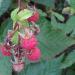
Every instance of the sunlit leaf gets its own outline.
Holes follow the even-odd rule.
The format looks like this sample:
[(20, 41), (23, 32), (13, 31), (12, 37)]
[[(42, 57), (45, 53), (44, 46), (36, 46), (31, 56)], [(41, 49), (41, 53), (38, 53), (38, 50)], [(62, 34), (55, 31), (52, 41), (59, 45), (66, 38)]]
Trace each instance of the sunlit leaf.
[(14, 9), (11, 13), (11, 18), (13, 21), (17, 21), (18, 19), (18, 15), (17, 14), (19, 10), (19, 8)]
[(25, 10), (21, 10), (18, 14), (20, 22), (21, 21), (26, 19), (32, 16), (33, 13), (34, 12), (27, 9), (23, 9)]
[(13, 43), (14, 44), (18, 44), (18, 30), (13, 36), (11, 40)]

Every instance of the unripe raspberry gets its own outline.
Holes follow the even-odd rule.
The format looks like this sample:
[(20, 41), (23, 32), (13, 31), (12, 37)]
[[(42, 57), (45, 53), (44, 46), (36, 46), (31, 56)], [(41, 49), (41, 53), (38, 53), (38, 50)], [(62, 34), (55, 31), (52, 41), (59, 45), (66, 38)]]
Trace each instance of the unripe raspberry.
[(37, 22), (39, 19), (39, 14), (36, 10), (33, 15), (29, 18), (28, 19), (29, 22)]
[(14, 71), (19, 72), (21, 72), (24, 68), (24, 63), (20, 63), (16, 64), (13, 64), (13, 67)]
[(11, 56), (10, 50), (8, 50), (2, 45), (1, 47), (0, 45), (0, 49), (4, 57), (5, 56)]
[(37, 37), (33, 36), (29, 39), (23, 39), (21, 42), (22, 47), (29, 50), (32, 49), (37, 46), (38, 43), (36, 38)]
[(28, 60), (32, 61), (30, 62), (35, 62), (39, 61), (41, 56), (41, 52), (39, 48), (35, 47), (37, 48), (33, 48), (35, 49), (31, 51), (34, 51), (32, 53), (27, 55)]

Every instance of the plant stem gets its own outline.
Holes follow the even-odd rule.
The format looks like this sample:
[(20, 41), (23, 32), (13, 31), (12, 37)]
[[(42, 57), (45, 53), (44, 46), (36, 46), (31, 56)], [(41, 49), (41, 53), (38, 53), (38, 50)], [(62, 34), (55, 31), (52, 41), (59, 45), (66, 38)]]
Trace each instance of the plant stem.
[(62, 55), (63, 54), (67, 53), (68, 54), (74, 50), (75, 50), (75, 44), (72, 45), (64, 50), (60, 52), (54, 56), (56, 58)]
[(18, 7), (21, 8), (21, 0), (18, 0)]

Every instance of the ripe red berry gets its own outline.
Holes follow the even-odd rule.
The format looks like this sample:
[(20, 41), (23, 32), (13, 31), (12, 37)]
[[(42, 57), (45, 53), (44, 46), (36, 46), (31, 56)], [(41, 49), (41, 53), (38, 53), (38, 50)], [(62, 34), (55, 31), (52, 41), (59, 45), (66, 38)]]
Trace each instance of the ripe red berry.
[(7, 50), (2, 44), (0, 47), (1, 53), (2, 51), (3, 56), (11, 56), (10, 50)]
[(24, 68), (24, 63), (20, 63), (16, 64), (13, 64), (13, 67), (14, 71), (19, 72), (21, 72)]
[(37, 48), (33, 48), (35, 49), (31, 51), (34, 51), (32, 53), (27, 55), (28, 60), (32, 61), (30, 62), (35, 62), (39, 61), (41, 56), (41, 52), (39, 48), (35, 47)]
[(21, 42), (22, 47), (28, 50), (30, 50), (37, 46), (38, 43), (36, 38), (37, 37), (33, 36), (29, 39), (23, 39)]
[(29, 18), (28, 19), (29, 22), (37, 22), (39, 19), (39, 14), (36, 10), (33, 15)]

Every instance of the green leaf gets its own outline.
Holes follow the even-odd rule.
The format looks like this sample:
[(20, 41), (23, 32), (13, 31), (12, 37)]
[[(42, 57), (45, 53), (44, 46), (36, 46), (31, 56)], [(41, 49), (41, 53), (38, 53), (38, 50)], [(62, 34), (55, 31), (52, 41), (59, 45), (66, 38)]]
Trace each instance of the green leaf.
[(6, 36), (9, 29), (12, 29), (13, 23), (11, 19), (8, 19), (6, 20), (1, 24), (0, 29), (0, 42), (3, 42)]
[(24, 26), (29, 26), (29, 24), (27, 20), (23, 20), (25, 21), (20, 21), (20, 23)]
[(18, 15), (17, 14), (19, 10), (19, 8), (14, 9), (11, 13), (11, 18), (14, 22), (18, 20)]
[(67, 7), (63, 9), (62, 12), (63, 14), (74, 15), (75, 13), (75, 9), (71, 7)]
[[(59, 60), (57, 59), (52, 59), (49, 61), (42, 61), (42, 59), (46, 59), (45, 60), (49, 58), (49, 59), (53, 57), (58, 53), (62, 51), (68, 47), (74, 44), (75, 44), (75, 40), (65, 36), (63, 32), (59, 30), (53, 30), (52, 27), (51, 22), (44, 18), (45, 17), (40, 17), (40, 19), (38, 23), (37, 24), (39, 25), (41, 32), (40, 33), (37, 37), (37, 38), (39, 42), (38, 47), (39, 47), (42, 53), (42, 58), (40, 62), (38, 63), (33, 63), (35, 64), (32, 63), (28, 64), (22, 72), (22, 74), (20, 75), (27, 75), (25, 74), (30, 75), (50, 75), (48, 74), (53, 75), (61, 75), (60, 72), (61, 69), (59, 67), (61, 66), (58, 64), (62, 64), (60, 62), (58, 63)], [(9, 19), (7, 20), (1, 25), (0, 30), (0, 39), (4, 39), (1, 37), (5, 37), (6, 34), (8, 29), (12, 27), (12, 20)]]
[(12, 1), (13, 0), (0, 0), (0, 16), (4, 14), (10, 6), (10, 5)]
[(70, 0), (70, 2), (69, 2), (71, 6), (71, 7), (75, 9), (75, 0)]
[(51, 24), (53, 28), (54, 29), (58, 30), (59, 28), (61, 30), (63, 27), (63, 25), (59, 25), (57, 21), (56, 20), (55, 16), (51, 15)]
[(74, 15), (75, 13), (75, 8), (71, 8), (71, 15)]
[(66, 14), (70, 15), (71, 13), (71, 7), (65, 7), (64, 9), (63, 7), (62, 13), (65, 14)]
[(73, 63), (74, 65), (75, 61), (75, 50), (69, 54), (66, 58), (65, 60), (61, 65), (62, 70), (64, 68), (66, 68), (72, 66)]
[(8, 57), (1, 56), (3, 55), (0, 53), (0, 75), (11, 75), (12, 71), (12, 65), (10, 61), (10, 58)]
[(25, 10), (21, 10), (18, 14), (20, 22), (21, 21), (27, 19), (32, 16), (33, 13), (34, 12), (27, 9), (23, 9)]
[(68, 47), (75, 43), (75, 40), (72, 39), (67, 37), (62, 31), (58, 30), (53, 30), (52, 27), (51, 23), (48, 21), (43, 17), (41, 17), (38, 23), (38, 24), (40, 27), (41, 31), (39, 35), (37, 36), (39, 43), (39, 47), (42, 52), (42, 58), (50, 57), (48, 58), (50, 58), (58, 53), (62, 51)]
[(15, 33), (12, 38), (11, 40), (13, 43), (14, 44), (18, 44), (18, 31), (16, 32)]
[(40, 4), (46, 5), (48, 7), (54, 8), (54, 0), (36, 0), (38, 1), (32, 0), (33, 1)]
[(51, 15), (51, 25), (52, 25), (54, 29), (58, 30), (62, 30), (61, 31), (65, 33), (63, 34), (67, 34), (71, 32), (72, 32), (71, 35), (71, 37), (75, 37), (75, 16), (71, 16), (66, 23), (58, 23), (53, 15), (52, 17)]
[(25, 69), (18, 75), (61, 75), (61, 69), (60, 68), (62, 57), (57, 58), (59, 59), (54, 59), (50, 61), (51, 60), (42, 60), (41, 62), (35, 63), (31, 63), (25, 66)]
[(51, 24), (53, 28), (53, 29), (58, 30), (65, 32), (65, 28), (66, 24), (57, 22), (55, 16), (51, 15)]
[(64, 18), (61, 14), (54, 12), (51, 13), (59, 20), (62, 21), (64, 21)]
[(47, 16), (47, 14), (41, 10), (39, 9), (38, 11), (41, 17), (42, 16)]
[[(10, 57), (3, 56), (0, 51), (0, 75), (11, 75), (12, 73), (12, 65), (10, 61), (11, 60)], [(10, 19), (8, 19), (2, 23), (0, 27), (0, 43), (3, 42), (6, 36), (8, 29), (12, 29), (12, 20)]]
[(67, 21), (65, 26), (64, 29), (65, 33), (70, 33), (71, 31), (75, 31), (75, 16), (71, 16), (68, 21)]
[(66, 74), (67, 75), (75, 75), (75, 71), (71, 69), (69, 69)]

